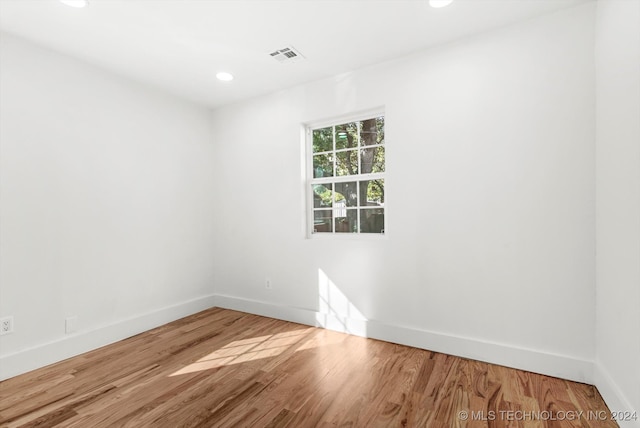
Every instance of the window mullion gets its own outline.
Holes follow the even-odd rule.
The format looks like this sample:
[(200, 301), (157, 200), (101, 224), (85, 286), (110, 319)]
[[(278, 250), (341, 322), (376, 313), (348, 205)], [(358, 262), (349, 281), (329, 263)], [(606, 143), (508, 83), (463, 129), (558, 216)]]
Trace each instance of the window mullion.
[(361, 123), (359, 120), (357, 123), (357, 161), (358, 175), (362, 175), (362, 171), (361, 166), (362, 168), (361, 157), (361, 142), (360, 138), (361, 132)]
[(356, 181), (356, 195), (357, 193), (356, 210), (357, 228), (356, 233), (359, 234), (361, 229), (360, 224), (360, 203), (361, 199), (360, 190), (360, 180)]
[(334, 234), (336, 233), (336, 198), (335, 179), (337, 175), (337, 167), (336, 144), (336, 132), (335, 125), (332, 125), (332, 145), (333, 153), (332, 151), (333, 173), (333, 180), (334, 178), (332, 189), (332, 203), (331, 220), (332, 222), (331, 233)]
[(371, 173), (369, 174), (365, 174), (358, 176), (358, 179), (362, 181), (374, 180), (383, 179), (385, 178), (385, 173)]
[(321, 177), (319, 178), (315, 178), (310, 181), (311, 184), (316, 185), (328, 184), (332, 183), (336, 181), (333, 177)]
[(332, 128), (333, 151), (332, 155), (333, 169), (333, 177), (337, 176), (337, 166), (336, 145), (336, 135), (335, 124)]

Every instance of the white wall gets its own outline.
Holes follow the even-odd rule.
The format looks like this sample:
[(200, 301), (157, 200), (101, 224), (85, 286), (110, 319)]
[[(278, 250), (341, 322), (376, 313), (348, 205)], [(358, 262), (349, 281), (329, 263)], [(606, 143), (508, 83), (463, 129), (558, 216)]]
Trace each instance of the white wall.
[(598, 2), (596, 53), (597, 77), (597, 223), (597, 357), (596, 384), (613, 410), (633, 410), (640, 413), (640, 26), (640, 1), (609, 0)]
[[(221, 199), (216, 215), (219, 226), (215, 263), (216, 293), (224, 296), (223, 305), (283, 316), (294, 308), (311, 313), (318, 310), (319, 269), (323, 271), (346, 298), (370, 321), (364, 334), (584, 381), (590, 379), (594, 353), (595, 147), (594, 4), (590, 3), (392, 62), (302, 86), (215, 111), (213, 116), (216, 147), (215, 168), (217, 192)], [(299, 124), (385, 105), (387, 124), (387, 237), (377, 240), (308, 240), (304, 233), (303, 151)], [(274, 290), (265, 290), (264, 279), (271, 278)]]
[[(606, 0), (598, 2), (596, 38), (593, 3), (391, 62), (215, 111), (213, 140), (207, 111), (2, 33), (0, 44), (0, 316), (15, 316), (16, 333), (0, 338), (0, 379), (87, 350), (214, 304), (339, 328), (352, 332), (595, 383), (613, 410), (640, 410), (640, 125), (639, 2)], [(304, 231), (303, 148), (300, 139), (300, 123), (385, 105), (387, 117), (388, 169), (388, 235), (381, 240), (307, 240)], [(337, 303), (363, 314), (365, 321), (350, 318), (338, 309), (333, 319), (319, 312), (319, 293), (328, 287)], [(79, 334), (64, 335), (64, 317), (79, 316)], [(267, 276), (275, 289), (264, 289)]]
[[(0, 316), (14, 315), (15, 333), (0, 337), (0, 377), (6, 377), (133, 334), (212, 304), (202, 297), (212, 294), (212, 255), (211, 140), (209, 111), (161, 94), (78, 61), (4, 34), (0, 39), (0, 220)], [(65, 336), (65, 317), (78, 316), (78, 335)]]

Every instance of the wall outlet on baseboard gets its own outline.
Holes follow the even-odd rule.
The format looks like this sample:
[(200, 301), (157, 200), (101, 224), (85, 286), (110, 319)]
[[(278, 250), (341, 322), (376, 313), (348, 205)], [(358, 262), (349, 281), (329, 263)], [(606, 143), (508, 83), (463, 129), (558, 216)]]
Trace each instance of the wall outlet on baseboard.
[(273, 289), (272, 288), (272, 283), (270, 279), (268, 277), (265, 281), (265, 288), (269, 290)]
[(78, 316), (73, 316), (65, 319), (65, 333), (68, 334), (76, 333), (77, 329)]
[(14, 323), (13, 316), (10, 316), (6, 317), (0, 318), (0, 335), (3, 335), (13, 333), (14, 329)]

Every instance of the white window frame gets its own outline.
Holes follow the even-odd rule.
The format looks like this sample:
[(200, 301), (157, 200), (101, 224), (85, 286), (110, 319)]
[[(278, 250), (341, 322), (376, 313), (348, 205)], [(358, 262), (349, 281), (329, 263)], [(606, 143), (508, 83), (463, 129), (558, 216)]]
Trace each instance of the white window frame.
[[(386, 134), (386, 116), (383, 107), (350, 115), (339, 116), (331, 119), (304, 124), (306, 175), (305, 185), (306, 193), (306, 209), (307, 225), (306, 230), (307, 238), (318, 239), (340, 239), (357, 237), (359, 239), (379, 239), (387, 236), (388, 211), (386, 191), (387, 187), (386, 168), (387, 147)], [(385, 117), (385, 140), (383, 144), (370, 145), (366, 148), (385, 147), (385, 172), (315, 178), (313, 176), (313, 156), (324, 153), (337, 153), (355, 150), (352, 148), (336, 149), (335, 134), (332, 151), (314, 153), (312, 131), (333, 126), (375, 118), (380, 116)], [(357, 223), (360, 228), (360, 219), (361, 209), (371, 209), (384, 208), (384, 223), (382, 233), (342, 232), (335, 232), (335, 212), (342, 209), (335, 206), (335, 201), (331, 209), (334, 213), (334, 225), (331, 232), (314, 232), (314, 196), (313, 185), (324, 184), (332, 184), (348, 182), (358, 182), (381, 179), (385, 180), (385, 202), (383, 207), (360, 207), (360, 186), (357, 186), (357, 194), (358, 206), (355, 210), (357, 214)], [(357, 148), (357, 164), (359, 173), (361, 166), (361, 150)], [(337, 156), (334, 156), (333, 163), (334, 175), (336, 170)]]

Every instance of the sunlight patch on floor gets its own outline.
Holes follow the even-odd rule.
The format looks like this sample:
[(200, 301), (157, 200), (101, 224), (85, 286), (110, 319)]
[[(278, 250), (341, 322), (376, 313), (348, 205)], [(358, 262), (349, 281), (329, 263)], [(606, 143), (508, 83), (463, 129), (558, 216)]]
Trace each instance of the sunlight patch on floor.
[[(318, 269), (318, 310), (316, 318), (317, 325), (326, 330), (319, 332), (297, 346), (292, 352), (298, 352), (318, 348), (325, 348), (340, 344), (345, 340), (345, 336), (337, 332), (366, 336), (366, 319), (322, 269)], [(224, 346), (171, 374), (170, 377), (214, 369), (220, 367), (254, 361), (267, 358), (277, 357), (296, 344), (313, 329), (307, 328), (280, 333), (236, 340)], [(327, 352), (334, 352), (334, 349), (327, 349)]]
[(212, 369), (223, 366), (248, 362), (260, 359), (278, 356), (300, 340), (302, 336), (308, 333), (310, 329), (301, 329), (292, 331), (239, 340), (230, 343), (173, 373), (169, 376), (174, 376), (197, 372)]

